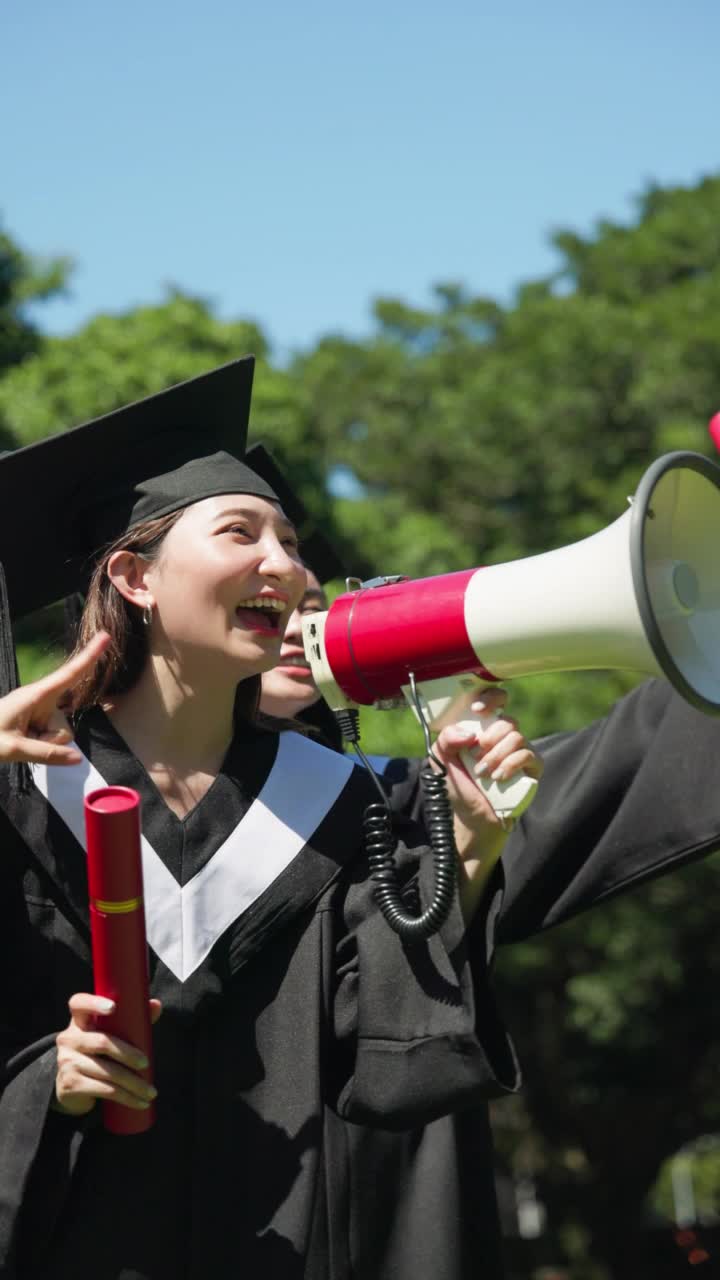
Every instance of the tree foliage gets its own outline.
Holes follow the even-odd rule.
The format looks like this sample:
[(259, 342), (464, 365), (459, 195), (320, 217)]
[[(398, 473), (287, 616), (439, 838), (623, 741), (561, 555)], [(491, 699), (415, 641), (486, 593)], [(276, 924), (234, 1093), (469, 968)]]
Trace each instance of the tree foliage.
[[(632, 224), (599, 223), (588, 236), (560, 229), (553, 238), (561, 261), (554, 275), (523, 285), (510, 305), (470, 294), (456, 282), (438, 285), (425, 309), (389, 297), (375, 301), (375, 330), (367, 340), (326, 337), (284, 369), (274, 365), (267, 339), (254, 324), (218, 321), (205, 301), (173, 291), (162, 305), (98, 317), (72, 337), (43, 341), (21, 323), (22, 301), (42, 278), (14, 245), (0, 239), (0, 367), (0, 419), (18, 443), (28, 443), (253, 349), (258, 356), (251, 437), (266, 439), (345, 553), (349, 572), (428, 574), (534, 554), (588, 536), (620, 515), (645, 469), (657, 455), (677, 448), (711, 452), (703, 426), (720, 402), (720, 177), (708, 177), (692, 189), (651, 187), (640, 197)], [(665, 1159), (678, 1148), (720, 1127), (714, 1082), (718, 1075), (714, 905), (720, 868), (710, 859), (503, 956), (500, 976), (502, 1001), (521, 1043), (528, 1081), (523, 1101), (498, 1111), (498, 1130), (508, 1161), (540, 1177), (553, 1226), (584, 1277), (590, 1248), (616, 1278), (642, 1274), (637, 1242), (647, 1197)], [(626, 672), (537, 676), (512, 689), (512, 708), (532, 735), (583, 724), (600, 713), (635, 680)], [(371, 750), (418, 754), (422, 743), (410, 715), (364, 713), (365, 745)], [(667, 1202), (667, 1173), (655, 1200)]]
[[(664, 1162), (702, 1135), (720, 1131), (720, 1107), (714, 1083), (720, 1068), (720, 1037), (714, 993), (719, 975), (714, 904), (720, 879), (720, 862), (717, 855), (623, 897), (536, 940), (503, 951), (496, 976), (500, 1004), (508, 1015), (527, 1074), (523, 1097), (509, 1105), (520, 1113), (507, 1119), (498, 1103), (496, 1133), (510, 1164), (534, 1176), (546, 1204), (556, 1241), (582, 1266), (585, 1251), (605, 1261), (614, 1280), (628, 1280), (644, 1274), (644, 1238), (653, 1205), (664, 1214), (668, 1236), (674, 1209)], [(702, 1186), (706, 1204), (718, 1199), (720, 1184)], [(716, 1161), (705, 1165), (706, 1184), (719, 1168)], [(586, 1231), (579, 1251), (575, 1227), (579, 1221)]]
[[(0, 229), (0, 379), (8, 369), (20, 364), (40, 349), (41, 339), (36, 326), (29, 320), (25, 309), (28, 302), (46, 299), (63, 289), (71, 264), (65, 259), (41, 260), (26, 254), (11, 237)], [(0, 447), (7, 447), (13, 443), (12, 435), (4, 421), (0, 409)]]

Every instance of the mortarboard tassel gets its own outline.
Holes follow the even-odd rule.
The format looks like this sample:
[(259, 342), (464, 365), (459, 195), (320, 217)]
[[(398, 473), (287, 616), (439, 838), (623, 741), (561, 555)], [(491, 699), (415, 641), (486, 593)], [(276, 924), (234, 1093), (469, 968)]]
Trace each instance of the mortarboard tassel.
[[(12, 629), (4, 568), (0, 562), (0, 697), (7, 695), (19, 686), (19, 678)], [(26, 764), (18, 762), (9, 766), (10, 789), (16, 795), (28, 793), (31, 785), (31, 777), (29, 768)]]

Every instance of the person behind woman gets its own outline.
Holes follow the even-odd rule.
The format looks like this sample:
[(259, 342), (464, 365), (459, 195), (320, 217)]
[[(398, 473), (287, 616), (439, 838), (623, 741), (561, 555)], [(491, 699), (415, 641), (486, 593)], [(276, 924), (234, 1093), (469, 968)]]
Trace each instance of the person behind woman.
[(306, 587), (297, 609), (291, 615), (285, 630), (278, 664), (262, 675), (260, 708), (263, 713), (309, 726), (327, 745), (338, 751), (343, 749), (342, 733), (335, 717), (315, 685), (312, 672), (304, 652), (302, 627), (303, 617), (328, 609), (327, 596), (314, 570), (308, 564), (304, 551), (303, 558), (306, 568)]
[[(260, 674), (279, 661), (284, 627), (307, 588), (294, 531), (268, 483), (223, 448), (230, 434), (242, 453), (252, 362), (242, 361), (1, 460), (0, 538), (15, 615), (77, 589), (89, 560), (94, 563), (77, 652), (58, 672), (0, 698), (0, 813), (0, 1042), (4, 1072), (0, 1102), (0, 1275), (47, 1280), (266, 1280), (409, 1280), (502, 1275), (484, 1100), (518, 1087), (517, 1065), (488, 989), (484, 874), (505, 838), (476, 788), (460, 831), (460, 893), (437, 937), (403, 944), (375, 907), (360, 831), (372, 787), (365, 771), (300, 734), (265, 730), (254, 721)], [(95, 1105), (102, 1098), (142, 1111), (153, 1094), (141, 1077), (138, 1050), (102, 1031), (109, 1003), (92, 992), (82, 821), (83, 792), (104, 782), (135, 787), (141, 795), (158, 1119), (149, 1132), (121, 1139), (104, 1131)], [(430, 877), (421, 830), (405, 822), (395, 855), (407, 894), (425, 903)], [(527, 744), (508, 733), (495, 747), (508, 772), (537, 767)], [(451, 774), (457, 767), (458, 737), (449, 728), (436, 747)], [(403, 1132), (383, 1164), (389, 1129)], [(32, 520), (33, 540), (16, 537)]]
[[(318, 690), (304, 652), (302, 627), (303, 617), (328, 609), (327, 596), (316, 573), (308, 566), (304, 551), (307, 576), (306, 588), (299, 605), (288, 621), (277, 665), (262, 674), (260, 712), (306, 727), (319, 741), (337, 751), (352, 750), (344, 740), (337, 719)], [(514, 751), (524, 751), (525, 742), (515, 720), (505, 712), (506, 692), (500, 689), (484, 689), (481, 703), (470, 702), (469, 709), (476, 705), (497, 713), (497, 720), (484, 732), (466, 734), (457, 725), (452, 729), (455, 750), (470, 749), (478, 760), (482, 757), (488, 770), (520, 767)], [(424, 823), (419, 777), (425, 759), (373, 755), (365, 756), (381, 780), (392, 811), (399, 816), (411, 816)], [(462, 843), (467, 839), (466, 830), (474, 826), (476, 813), (475, 786), (466, 775), (463, 766), (457, 762), (448, 773), (448, 797), (453, 811), (456, 841)], [(327, 545), (319, 545), (317, 535), (313, 537), (313, 563), (325, 567), (336, 562)], [(500, 856), (504, 841), (497, 840), (493, 858), (485, 857), (482, 875), (485, 880), (491, 875), (494, 861)], [(532, 767), (538, 776), (543, 767), (535, 760)]]

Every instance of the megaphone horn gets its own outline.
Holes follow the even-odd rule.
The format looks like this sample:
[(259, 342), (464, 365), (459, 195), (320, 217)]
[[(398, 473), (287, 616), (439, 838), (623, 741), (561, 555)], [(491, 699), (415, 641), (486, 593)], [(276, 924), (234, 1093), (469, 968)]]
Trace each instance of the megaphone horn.
[[(454, 719), (468, 725), (466, 685), (471, 694), (480, 684), (540, 672), (600, 668), (624, 668), (667, 678), (683, 697), (705, 712), (720, 714), (720, 468), (699, 454), (677, 452), (660, 457), (643, 475), (629, 510), (606, 529), (568, 547), (513, 562), (415, 581), (385, 579), (340, 596), (327, 612), (303, 619), (305, 650), (316, 681), (331, 708), (337, 711), (358, 704), (386, 706), (404, 694), (429, 732)], [(454, 865), (452, 843), (440, 841), (435, 851), (436, 887), (433, 902), (418, 919), (405, 914), (387, 848), (375, 834), (368, 852), (379, 907), (394, 930), (407, 936), (428, 936), (449, 911)], [(462, 762), (502, 819), (520, 813), (532, 799), (535, 781), (522, 774), (505, 782), (479, 777), (471, 754), (464, 753)], [(489, 717), (476, 716), (483, 729)]]
[(325, 614), (312, 615), (304, 621), (305, 650), (317, 684), (333, 710), (354, 705), (384, 705), (401, 695), (412, 674), (419, 685), (472, 672), (488, 683), (540, 672), (586, 669), (626, 669), (667, 678), (685, 699), (705, 712), (720, 714), (720, 468), (698, 453), (675, 452), (657, 459), (643, 475), (629, 510), (602, 531), (569, 546), (516, 561), (413, 581), (394, 580), (342, 594)]

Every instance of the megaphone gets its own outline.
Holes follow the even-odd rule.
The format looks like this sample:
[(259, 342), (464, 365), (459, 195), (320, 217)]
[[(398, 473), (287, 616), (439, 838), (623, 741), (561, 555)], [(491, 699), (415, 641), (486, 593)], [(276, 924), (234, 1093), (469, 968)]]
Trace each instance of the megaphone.
[[(325, 613), (308, 616), (303, 623), (305, 650), (317, 685), (333, 711), (370, 704), (384, 709), (406, 699), (434, 732), (460, 716), (459, 707), (468, 705), (467, 691), (533, 673), (587, 669), (624, 669), (666, 678), (686, 700), (707, 713), (720, 714), (720, 468), (700, 454), (677, 451), (660, 457), (645, 472), (627, 511), (604, 530), (569, 546), (525, 559), (417, 580), (383, 578), (360, 584), (339, 597)], [(505, 783), (476, 779), (500, 815), (519, 814), (533, 796), (534, 781), (522, 775)], [(472, 757), (465, 758), (466, 767), (472, 773)]]

